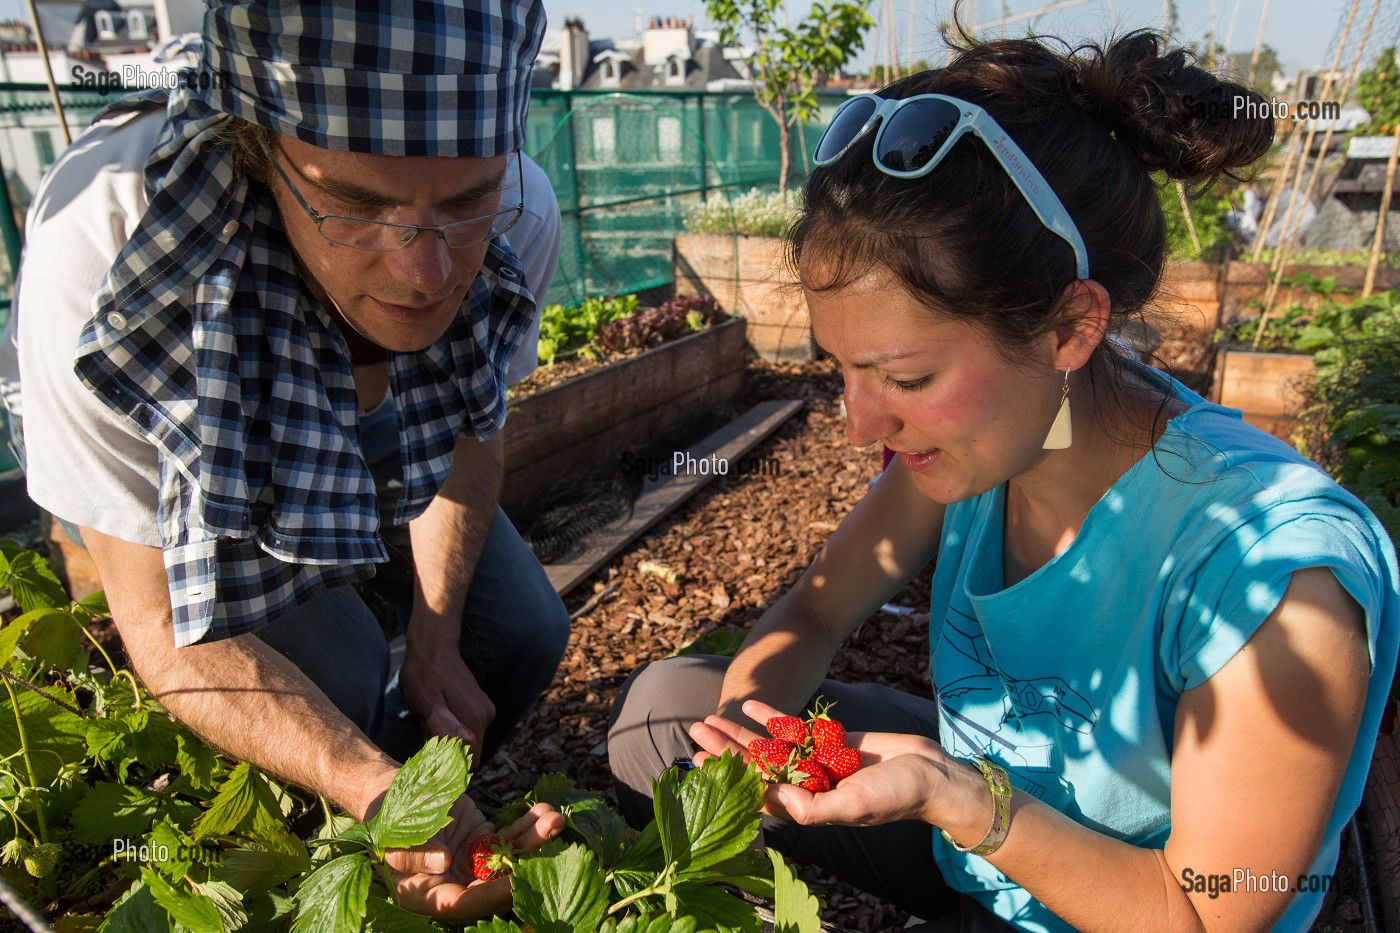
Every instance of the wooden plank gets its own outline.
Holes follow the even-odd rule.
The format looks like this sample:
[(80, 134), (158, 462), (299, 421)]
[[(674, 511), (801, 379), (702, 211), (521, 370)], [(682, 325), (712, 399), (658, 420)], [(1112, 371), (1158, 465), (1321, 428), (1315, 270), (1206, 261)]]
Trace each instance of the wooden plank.
[[(1294, 421), (1303, 401), (1298, 391), (1299, 382), (1316, 369), (1310, 354), (1273, 353), (1228, 349), (1221, 351), (1218, 357), (1215, 393), (1220, 404), (1242, 410), (1246, 415), (1246, 419), (1276, 434), (1285, 427), (1271, 423), (1281, 419)], [(1267, 427), (1261, 422), (1269, 422)]]
[(506, 471), (523, 468), (559, 450), (602, 433), (619, 421), (659, 406), (666, 406), (692, 389), (744, 368), (744, 322), (736, 319), (586, 374), (521, 400), (508, 417), (506, 431)]
[[(662, 518), (714, 477), (697, 473), (662, 477), (645, 481), (629, 518), (615, 527), (602, 529), (586, 539), (587, 549), (573, 561), (545, 566), (546, 573), (559, 594), (563, 595), (594, 573), (635, 538)], [(763, 402), (685, 452), (698, 461), (712, 457), (733, 462), (758, 444), (804, 407), (800, 400)]]
[(631, 416), (608, 425), (597, 433), (557, 447), (533, 462), (512, 467), (504, 478), (502, 503), (508, 506), (518, 504), (543, 491), (563, 477), (588, 468), (639, 443), (677, 421), (677, 411), (700, 411), (730, 402), (742, 392), (746, 374), (742, 367), (654, 406), (634, 412)]

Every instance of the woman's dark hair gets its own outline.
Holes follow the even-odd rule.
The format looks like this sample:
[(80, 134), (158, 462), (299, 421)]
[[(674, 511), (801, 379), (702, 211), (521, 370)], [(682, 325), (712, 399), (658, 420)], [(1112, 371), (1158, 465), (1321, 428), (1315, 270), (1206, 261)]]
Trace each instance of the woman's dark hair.
[[(908, 77), (879, 92), (888, 99), (937, 92), (980, 105), (1013, 137), (1050, 184), (1074, 220), (1086, 245), (1090, 276), (1108, 291), (1115, 318), (1138, 313), (1155, 291), (1164, 260), (1165, 224), (1152, 173), (1202, 185), (1257, 161), (1272, 144), (1273, 124), (1267, 117), (1236, 118), (1237, 103), (1246, 113), (1265, 114), (1262, 96), (1243, 86), (1223, 81), (1195, 65), (1185, 50), (1163, 51), (1157, 34), (1138, 30), (1108, 44), (1071, 48), (1057, 40), (1023, 39), (978, 42), (963, 35), (955, 45), (958, 54), (946, 67)], [(873, 130), (836, 162), (814, 170), (806, 181), (804, 210), (790, 231), (788, 257), (804, 288), (820, 292), (844, 287), (880, 269), (931, 308), (982, 325), (1009, 358), (1053, 327), (1059, 295), (1076, 277), (1075, 260), (1067, 242), (1044, 227), (984, 142), (968, 132), (931, 173), (913, 180), (887, 176), (872, 163)], [(1103, 349), (1094, 358), (1100, 371), (1110, 355)]]

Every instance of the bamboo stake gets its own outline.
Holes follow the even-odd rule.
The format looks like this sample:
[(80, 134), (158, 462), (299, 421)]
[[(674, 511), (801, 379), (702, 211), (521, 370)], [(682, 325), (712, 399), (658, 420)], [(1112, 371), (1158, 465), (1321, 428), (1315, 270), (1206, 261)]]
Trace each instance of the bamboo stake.
[(1258, 263), (1265, 245), (1267, 232), (1273, 224), (1281, 197), (1291, 175), (1300, 149), (1288, 147), (1288, 142), (1295, 125), (1291, 122), (1286, 125), (1284, 138), (1285, 142), (1285, 160), (1282, 170), (1271, 191), (1262, 216), (1250, 261)]
[(1265, 0), (1264, 6), (1261, 15), (1251, 60), (1247, 83), (1253, 87), (1256, 78), (1258, 61), (1260, 57), (1265, 29), (1271, 5), (1271, 0)]
[(1382, 247), (1387, 216), (1391, 201), (1398, 160), (1400, 160), (1400, 127), (1396, 127), (1394, 134), (1394, 142), (1388, 162), (1385, 185), (1380, 204), (1372, 250), (1361, 298), (1368, 298), (1372, 293)]
[(43, 63), (48, 87), (56, 114), (59, 120), (60, 128), (66, 145), (71, 145), (72, 139), (66, 118), (64, 107), (58, 91), (50, 59), (48, 53), (48, 48), (36, 6), (35, 0), (28, 0), (27, 4), (40, 56)]
[(1202, 248), (1197, 232), (1187, 197), (1185, 193), (1184, 184), (1179, 180), (1175, 182), (1175, 186), (1193, 245), (1196, 257), (1200, 259)]
[[(1262, 337), (1262, 324), (1271, 311), (1283, 274), (1283, 265), (1299, 234), (1303, 210), (1300, 206), (1290, 224), (1286, 221), (1276, 259), (1273, 278), (1266, 293), (1260, 330), (1256, 335), (1256, 341)], [(1350, 92), (1382, 1), (1375, 0), (1356, 53), (1344, 81), (1338, 100), (1345, 101)], [(1305, 206), (1310, 203), (1322, 174), (1324, 160), (1335, 131), (1336, 121), (1330, 121), (1301, 201), (1294, 204)], [(1339, 63), (1343, 46), (1360, 0), (1355, 0), (1340, 42), (1336, 59)], [(1316, 125), (1310, 125), (1304, 157), (1304, 163), (1316, 130)], [(1329, 92), (1331, 75), (1320, 99), (1326, 100)], [(1300, 170), (1300, 183), (1304, 173)]]
[(917, 0), (909, 0), (909, 15), (907, 43), (907, 60), (911, 75), (914, 73), (914, 58), (915, 50), (914, 35), (916, 23), (915, 12), (917, 4)]

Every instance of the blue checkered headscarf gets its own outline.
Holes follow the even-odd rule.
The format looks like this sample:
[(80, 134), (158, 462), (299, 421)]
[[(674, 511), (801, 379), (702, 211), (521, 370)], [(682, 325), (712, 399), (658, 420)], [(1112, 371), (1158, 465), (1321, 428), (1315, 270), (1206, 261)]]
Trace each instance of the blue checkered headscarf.
[[(75, 369), (92, 390), (158, 448), (160, 468), (159, 517), (178, 645), (247, 632), (329, 585), (365, 577), (385, 558), (373, 481), (361, 455), (353, 371), (337, 317), (305, 289), (273, 203), (237, 171), (225, 131), (234, 116), (323, 148), (391, 155), (492, 156), (512, 153), (522, 146), (531, 72), (546, 22), (540, 2), (397, 0), (349, 5), (210, 2), (196, 77), (173, 92), (157, 90), (127, 97), (98, 114), (97, 122), (164, 105), (167, 124), (145, 167), (148, 207), (94, 299), (94, 315), (81, 336)], [(457, 436), (466, 429), (484, 440), (505, 423), (506, 369), (536, 310), (510, 246), (496, 240), (446, 335), (422, 351), (389, 354), (390, 386), (400, 417), (404, 479), (396, 521), (421, 515), (447, 475)]]

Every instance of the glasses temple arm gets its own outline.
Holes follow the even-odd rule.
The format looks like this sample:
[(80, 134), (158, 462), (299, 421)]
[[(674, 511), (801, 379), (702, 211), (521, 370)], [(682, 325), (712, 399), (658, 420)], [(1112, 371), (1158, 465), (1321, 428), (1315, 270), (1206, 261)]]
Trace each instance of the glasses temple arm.
[(1089, 279), (1087, 252), (1082, 237), (1068, 212), (1045, 178), (1011, 137), (982, 112), (975, 115), (971, 126), (999, 161), (1043, 225), (1060, 237), (1072, 248), (1076, 261), (1078, 279)]

